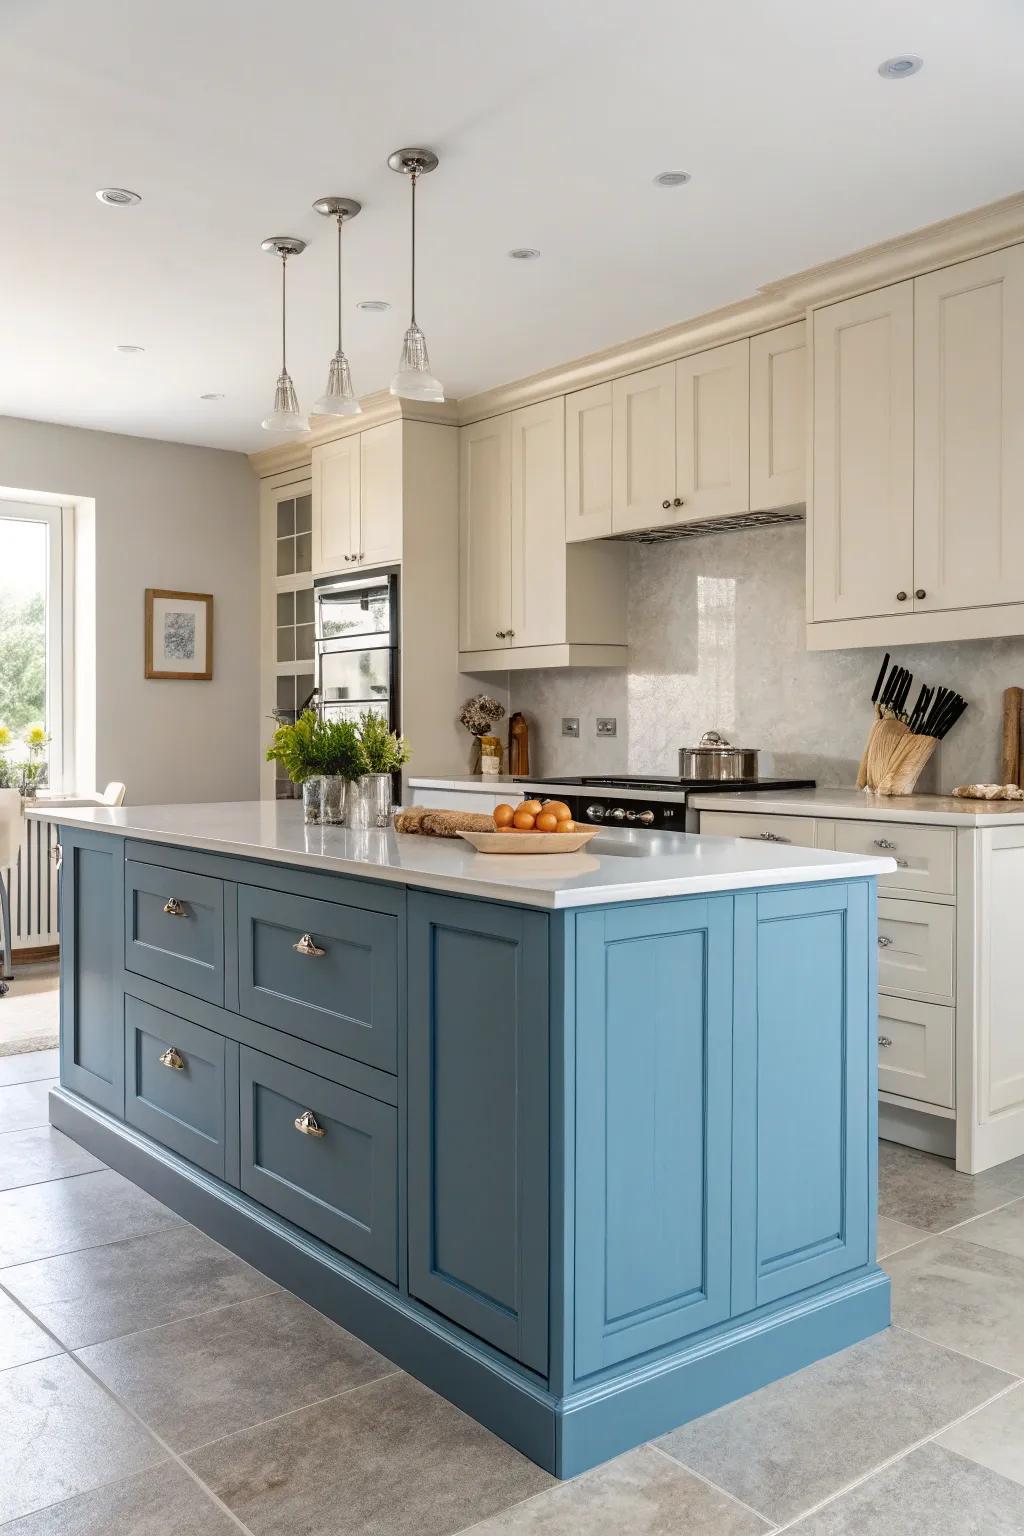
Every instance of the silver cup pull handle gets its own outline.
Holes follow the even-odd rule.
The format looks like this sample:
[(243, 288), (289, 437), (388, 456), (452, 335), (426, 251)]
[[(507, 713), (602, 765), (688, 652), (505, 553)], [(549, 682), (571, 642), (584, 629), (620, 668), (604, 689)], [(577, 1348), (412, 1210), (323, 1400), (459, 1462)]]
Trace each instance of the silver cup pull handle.
[(875, 846), (884, 850), (895, 850), (897, 846), (894, 842), (884, 837), (875, 839)]
[(877, 1041), (879, 1048), (887, 1048), (892, 1046), (892, 1038), (885, 1035), (879, 1035)]
[(292, 947), (298, 954), (308, 957), (323, 957), (327, 950), (317, 945), (311, 934), (305, 932), (301, 937)]
[(186, 911), (185, 906), (181, 901), (174, 897), (170, 897), (163, 906), (163, 910), (165, 914), (177, 917), (186, 916)]
[(320, 1125), (312, 1111), (306, 1109), (301, 1115), (295, 1118), (294, 1123), (296, 1130), (305, 1135), (323, 1139), (327, 1133), (325, 1128)]
[(183, 1070), (185, 1066), (184, 1060), (178, 1051), (172, 1045), (162, 1052), (158, 1059), (160, 1064), (165, 1067), (175, 1070)]

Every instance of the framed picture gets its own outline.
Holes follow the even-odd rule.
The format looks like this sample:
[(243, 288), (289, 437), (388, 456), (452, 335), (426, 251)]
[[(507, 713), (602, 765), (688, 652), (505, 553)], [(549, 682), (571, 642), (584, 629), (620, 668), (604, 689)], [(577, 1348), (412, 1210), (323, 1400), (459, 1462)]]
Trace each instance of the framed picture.
[(213, 671), (213, 595), (155, 589), (145, 589), (145, 678), (150, 679), (211, 680)]

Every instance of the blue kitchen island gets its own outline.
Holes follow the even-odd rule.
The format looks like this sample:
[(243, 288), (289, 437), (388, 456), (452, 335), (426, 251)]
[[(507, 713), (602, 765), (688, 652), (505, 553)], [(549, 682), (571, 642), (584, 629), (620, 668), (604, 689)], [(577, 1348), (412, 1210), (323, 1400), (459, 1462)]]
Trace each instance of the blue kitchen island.
[(558, 1475), (567, 1477), (889, 1325), (889, 1281), (875, 1264), (875, 879), (892, 861), (729, 839), (612, 831), (573, 856), (482, 856), (460, 841), (303, 825), (297, 803), (256, 803), (29, 812), (61, 821), (61, 1075), (50, 1101), (52, 1123), (237, 1253), (323, 1311)]

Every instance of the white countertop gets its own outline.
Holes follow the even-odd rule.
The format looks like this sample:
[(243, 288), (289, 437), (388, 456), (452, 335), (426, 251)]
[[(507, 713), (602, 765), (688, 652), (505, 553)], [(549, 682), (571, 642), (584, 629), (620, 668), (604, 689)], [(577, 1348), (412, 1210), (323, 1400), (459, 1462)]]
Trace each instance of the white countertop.
[[(552, 798), (557, 795), (590, 796), (627, 800), (631, 799), (651, 802), (652, 790), (617, 787), (613, 790), (594, 784), (586, 785), (553, 779), (524, 777), (519, 781), (502, 776), (488, 777), (476, 775), (450, 778), (426, 777), (410, 777), (407, 782), (409, 788), (445, 791), (475, 791), (497, 795), (508, 794), (510, 802), (526, 797), (531, 789), (536, 789), (541, 798)], [(656, 797), (659, 801), (686, 804), (686, 792), (663, 789), (659, 786)]]
[(774, 815), (804, 815), (843, 819), (864, 819), (961, 827), (1024, 824), (1024, 801), (978, 801), (924, 794), (899, 797), (888, 797), (854, 789), (816, 789), (784, 791), (724, 792), (691, 796), (690, 806), (699, 810), (742, 811)]
[(894, 860), (735, 839), (605, 828), (582, 852), (570, 855), (483, 855), (460, 839), (304, 825), (299, 802), (254, 801), (229, 803), (88, 809), (38, 806), (27, 811), (34, 818), (219, 854), (239, 856), (551, 909), (877, 875), (895, 870)]

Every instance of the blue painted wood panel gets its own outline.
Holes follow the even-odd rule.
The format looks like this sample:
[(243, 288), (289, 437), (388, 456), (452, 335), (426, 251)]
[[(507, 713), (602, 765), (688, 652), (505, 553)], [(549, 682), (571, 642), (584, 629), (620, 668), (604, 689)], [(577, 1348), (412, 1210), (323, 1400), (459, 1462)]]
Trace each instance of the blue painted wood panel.
[[(393, 1283), (397, 1278), (397, 1114), (392, 1107), (242, 1045), (239, 1056), (240, 1134), (240, 1186), (246, 1193)], [(308, 1109), (324, 1134), (318, 1137), (300, 1132), (294, 1122)]]
[(409, 1004), (408, 1019), (408, 1256), (410, 1293), (508, 1354), (544, 1374), (548, 1347), (548, 926), (545, 914), (464, 899), (414, 892), (408, 903)]
[[(238, 994), (241, 1014), (393, 1074), (397, 1068), (397, 1030), (399, 983), (397, 918), (381, 913), (247, 885), (238, 886)], [(296, 952), (295, 945), (307, 932), (323, 954), (311, 957)]]
[(870, 987), (869, 889), (866, 882), (778, 890), (737, 898), (737, 989), (735, 1065), (736, 1185), (734, 1264), (734, 1309), (737, 1313), (790, 1295), (866, 1263), (869, 1259), (871, 1159), (867, 1133), (872, 1085), (873, 1002)]
[[(226, 1108), (225, 1085), (225, 1038), (132, 996), (125, 995), (125, 1120), (218, 1177), (225, 1177)], [(178, 1069), (162, 1064), (159, 1058), (172, 1047), (185, 1065)]]
[(124, 1108), (124, 1065), (122, 1003), (123, 841), (115, 837), (64, 827), (59, 834), (63, 853), (59, 895), (61, 941), (60, 1044), (61, 1082), (120, 1118)]
[(576, 1151), (575, 1250), (575, 1369), (577, 1378), (683, 1338), (730, 1315), (732, 904), (728, 898), (686, 900), (584, 913), (577, 917), (575, 1133)]
[[(125, 967), (130, 970), (219, 1005), (224, 1002), (224, 886), (220, 879), (128, 859), (125, 868)], [(177, 916), (164, 910), (171, 898), (183, 908)]]

